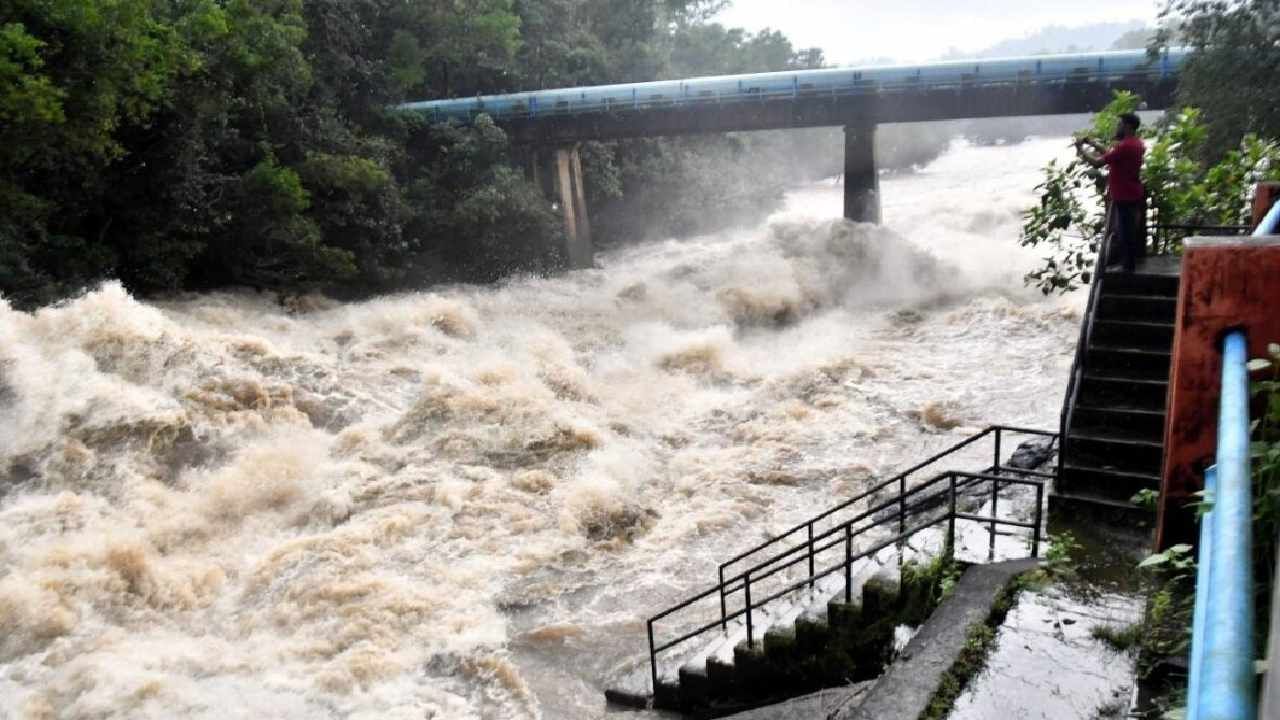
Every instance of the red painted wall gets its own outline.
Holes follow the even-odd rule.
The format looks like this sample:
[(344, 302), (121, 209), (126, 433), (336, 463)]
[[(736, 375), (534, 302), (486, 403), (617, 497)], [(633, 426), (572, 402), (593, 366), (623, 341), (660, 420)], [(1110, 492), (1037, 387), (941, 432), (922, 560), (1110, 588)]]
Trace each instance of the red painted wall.
[(1162, 491), (1158, 510), (1156, 543), (1158, 548), (1193, 539), (1196, 527), (1194, 513), (1184, 507), (1195, 499), (1192, 494), (1202, 489), (1204, 468), (1212, 464), (1216, 446), (1218, 396), (1221, 373), (1221, 338), (1229, 329), (1244, 328), (1247, 334), (1251, 357), (1265, 356), (1267, 343), (1280, 342), (1280, 237), (1262, 238), (1197, 238), (1188, 240), (1183, 255), (1166, 420)]

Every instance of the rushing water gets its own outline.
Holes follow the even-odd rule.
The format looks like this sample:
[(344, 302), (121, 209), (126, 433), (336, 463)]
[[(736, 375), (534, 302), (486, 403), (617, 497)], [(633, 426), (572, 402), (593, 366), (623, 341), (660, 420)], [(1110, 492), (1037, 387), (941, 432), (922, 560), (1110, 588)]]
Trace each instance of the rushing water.
[(518, 279), (497, 287), (455, 287), (349, 304), (309, 299), (281, 307), (266, 296), (226, 292), (144, 304), (111, 284), (65, 305), (25, 315), (0, 304), (0, 718), (594, 718), (603, 714), (602, 680), (643, 656), (643, 616), (708, 581), (715, 561), (985, 423), (1054, 426), (1077, 329), (1078, 298), (1044, 300), (1019, 282), (1036, 257), (1016, 246), (1018, 211), (1032, 201), (1038, 166), (1066, 149), (1060, 138), (987, 149), (960, 145), (918, 173), (884, 179), (885, 228), (836, 222), (842, 189), (828, 182), (798, 190), (766, 227), (622, 249), (601, 257), (601, 268), (550, 279)]

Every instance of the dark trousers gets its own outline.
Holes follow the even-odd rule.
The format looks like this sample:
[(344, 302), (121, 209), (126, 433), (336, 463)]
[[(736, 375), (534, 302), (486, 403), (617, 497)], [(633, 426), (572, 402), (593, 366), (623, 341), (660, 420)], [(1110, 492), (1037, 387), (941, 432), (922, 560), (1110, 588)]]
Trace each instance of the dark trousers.
[(1145, 210), (1145, 203), (1139, 201), (1130, 203), (1113, 202), (1111, 210), (1112, 258), (1122, 266), (1125, 272), (1135, 272), (1137, 260), (1145, 255), (1145, 242), (1143, 222)]

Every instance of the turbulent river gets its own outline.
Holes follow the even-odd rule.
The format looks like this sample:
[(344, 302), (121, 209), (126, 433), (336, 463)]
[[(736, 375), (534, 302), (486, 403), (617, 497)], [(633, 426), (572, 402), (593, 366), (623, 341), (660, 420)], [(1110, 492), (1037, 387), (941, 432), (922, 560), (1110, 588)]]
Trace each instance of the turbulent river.
[(884, 228), (838, 222), (842, 189), (831, 182), (800, 188), (763, 227), (623, 248), (601, 256), (598, 269), (482, 287), (457, 286), (349, 304), (306, 298), (283, 307), (267, 296), (228, 292), (141, 303), (112, 283), (68, 303), (27, 315), (0, 303), (0, 718), (596, 718), (604, 714), (602, 682), (644, 657), (643, 617), (711, 581), (716, 561), (992, 421), (1053, 428), (1077, 333), (1079, 298), (1045, 299), (1020, 284), (1037, 255), (1017, 247), (1018, 211), (1032, 202), (1040, 165), (1067, 150), (1063, 139), (999, 147), (956, 146), (927, 168), (883, 179)]

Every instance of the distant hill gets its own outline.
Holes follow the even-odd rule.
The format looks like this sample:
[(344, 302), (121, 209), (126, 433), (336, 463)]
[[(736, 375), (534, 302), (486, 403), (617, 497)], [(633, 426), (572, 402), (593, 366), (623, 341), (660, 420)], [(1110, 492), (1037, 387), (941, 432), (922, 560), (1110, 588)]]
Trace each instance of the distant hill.
[(980, 51), (964, 51), (953, 49), (943, 56), (942, 60), (1049, 54), (1056, 53), (1099, 51), (1113, 49), (1122, 38), (1121, 46), (1130, 45), (1135, 37), (1144, 31), (1146, 26), (1142, 21), (1135, 20), (1127, 22), (1099, 23), (1074, 27), (1051, 25), (1025, 37), (1005, 40)]

